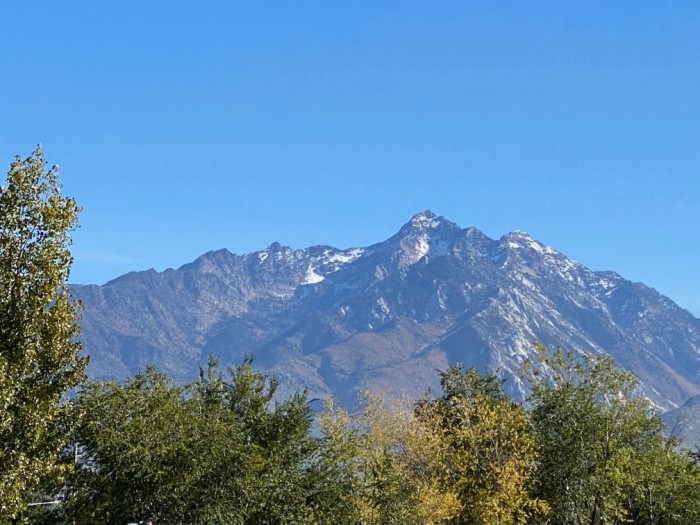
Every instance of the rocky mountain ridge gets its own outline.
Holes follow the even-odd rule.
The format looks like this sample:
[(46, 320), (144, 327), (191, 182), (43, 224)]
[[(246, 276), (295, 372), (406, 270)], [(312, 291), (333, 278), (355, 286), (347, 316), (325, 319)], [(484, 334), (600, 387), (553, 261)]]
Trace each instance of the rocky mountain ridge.
[(237, 256), (226, 249), (210, 252), (175, 270), (134, 272), (100, 286), (73, 286), (72, 293), (83, 302), (83, 346), (91, 356), (90, 375), (121, 377), (139, 370), (151, 361), (181, 381), (191, 379), (210, 353), (218, 354), (225, 365), (237, 362), (244, 353), (255, 353), (259, 366), (278, 375), (284, 391), (307, 387), (315, 397), (330, 392), (349, 404), (361, 387), (420, 395), (426, 387), (437, 388), (438, 370), (453, 362), (499, 369), (515, 395), (526, 394), (514, 371), (532, 354), (534, 340), (550, 346), (562, 345), (577, 352), (609, 352), (622, 366), (637, 372), (649, 397), (662, 409), (674, 408), (700, 392), (700, 321), (665, 297), (641, 283), (633, 283), (612, 272), (593, 272), (519, 230), (494, 241), (475, 228), (463, 228), (428, 211), (414, 215), (392, 238), (365, 248), (338, 249), (326, 245), (294, 250), (275, 243), (258, 252)]

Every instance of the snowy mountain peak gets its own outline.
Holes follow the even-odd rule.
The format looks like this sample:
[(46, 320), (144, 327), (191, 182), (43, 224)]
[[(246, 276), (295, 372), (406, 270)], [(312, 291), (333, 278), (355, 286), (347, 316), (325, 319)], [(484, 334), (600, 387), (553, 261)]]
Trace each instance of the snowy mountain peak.
[(398, 267), (400, 268), (412, 265), (425, 256), (431, 257), (446, 254), (462, 231), (458, 225), (427, 210), (413, 216), (410, 221), (403, 226), (396, 235), (389, 240), (389, 246), (398, 246)]
[(427, 210), (415, 214), (408, 223), (403, 226), (402, 231), (408, 230), (421, 231), (435, 230), (444, 228), (451, 229), (459, 228), (456, 224), (449, 221), (442, 216), (438, 216), (429, 210)]
[(505, 234), (501, 239), (509, 240), (515, 242), (528, 243), (534, 240), (530, 234), (524, 231), (520, 230), (515, 230)]
[(501, 242), (505, 244), (508, 248), (517, 249), (527, 248), (539, 253), (553, 255), (558, 254), (557, 251), (535, 239), (526, 232), (520, 230), (516, 230), (506, 234), (501, 238)]
[(411, 219), (411, 223), (415, 225), (421, 225), (430, 224), (435, 221), (439, 221), (439, 217), (434, 213), (430, 210), (424, 210), (424, 211), (414, 214)]
[(439, 388), (438, 369), (452, 362), (499, 369), (517, 395), (525, 395), (515, 377), (523, 358), (532, 357), (533, 340), (554, 348), (559, 344), (575, 352), (609, 353), (622, 365), (639, 375), (643, 390), (660, 407), (671, 408), (700, 393), (700, 321), (648, 287), (626, 280), (612, 272), (593, 272), (520, 230), (493, 240), (475, 228), (464, 229), (428, 211), (414, 215), (395, 236), (366, 248), (338, 249), (324, 244), (297, 250), (274, 243), (262, 251), (238, 256), (225, 250), (213, 251), (176, 270), (141, 272), (127, 275), (105, 286), (71, 287), (71, 293), (85, 305), (82, 324), (83, 348), (92, 355), (89, 372), (92, 377), (114, 377), (137, 372), (144, 364), (152, 361), (179, 380), (189, 381), (209, 352), (221, 356), (222, 364), (234, 364), (245, 352), (255, 352), (261, 365), (282, 379), (283, 389), (308, 388), (316, 397), (331, 392), (350, 405), (358, 388), (395, 389), (420, 385), (419, 396), (431, 377), (430, 388)]

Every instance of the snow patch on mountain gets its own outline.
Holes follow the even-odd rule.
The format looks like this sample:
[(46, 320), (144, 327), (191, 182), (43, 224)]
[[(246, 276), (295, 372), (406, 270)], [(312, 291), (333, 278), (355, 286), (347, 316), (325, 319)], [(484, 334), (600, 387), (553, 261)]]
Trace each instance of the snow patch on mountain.
[(365, 252), (365, 248), (352, 248), (347, 250), (333, 254), (332, 256), (328, 257), (327, 262), (330, 263), (336, 263), (347, 264), (352, 262), (362, 256)]
[(325, 277), (316, 273), (313, 266), (309, 265), (306, 271), (306, 273), (302, 284), (315, 284), (324, 281)]

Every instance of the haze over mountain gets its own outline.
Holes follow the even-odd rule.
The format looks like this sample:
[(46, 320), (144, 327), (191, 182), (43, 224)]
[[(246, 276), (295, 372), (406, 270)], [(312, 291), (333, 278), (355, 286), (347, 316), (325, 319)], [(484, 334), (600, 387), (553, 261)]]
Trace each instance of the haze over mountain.
[(518, 230), (492, 240), (475, 228), (463, 228), (426, 210), (415, 215), (392, 238), (365, 248), (340, 249), (322, 245), (296, 250), (275, 243), (260, 251), (239, 256), (224, 249), (207, 253), (176, 270), (132, 272), (100, 286), (72, 286), (73, 295), (83, 302), (83, 348), (91, 357), (89, 374), (94, 377), (120, 377), (137, 372), (151, 361), (178, 380), (190, 380), (212, 352), (226, 365), (236, 363), (244, 353), (256, 354), (258, 365), (278, 376), (283, 392), (306, 387), (314, 397), (330, 392), (349, 405), (361, 387), (420, 395), (427, 387), (438, 388), (437, 371), (452, 362), (500, 369), (511, 391), (519, 396), (525, 393), (514, 372), (532, 354), (535, 340), (552, 347), (560, 345), (577, 352), (609, 352), (620, 365), (639, 374), (645, 393), (662, 409), (674, 408), (700, 392), (700, 320), (651, 288), (628, 280), (611, 271), (594, 272)]

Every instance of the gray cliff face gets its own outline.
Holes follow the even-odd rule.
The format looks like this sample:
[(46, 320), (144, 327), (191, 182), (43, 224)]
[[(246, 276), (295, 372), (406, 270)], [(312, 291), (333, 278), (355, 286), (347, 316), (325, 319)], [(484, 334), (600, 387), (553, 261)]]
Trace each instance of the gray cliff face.
[(684, 448), (696, 452), (700, 451), (700, 396), (696, 396), (691, 398), (682, 405), (663, 414), (662, 418), (665, 424), (669, 435), (675, 437)]
[(513, 374), (526, 358), (533, 356), (533, 341), (552, 346), (562, 345), (577, 352), (610, 353), (619, 364), (639, 374), (646, 394), (662, 409), (673, 408), (700, 392), (700, 321), (648, 286), (626, 280), (612, 272), (593, 272), (522, 232), (512, 232), (495, 241), (474, 228), (464, 229), (430, 212), (418, 213), (391, 238), (369, 247), (341, 250), (324, 245), (296, 251), (275, 243), (264, 250), (241, 256), (222, 250), (210, 252), (176, 270), (133, 272), (101, 286), (75, 286), (72, 293), (83, 302), (83, 347), (91, 356), (89, 373), (93, 376), (124, 377), (151, 361), (179, 380), (191, 379), (210, 353), (219, 355), (223, 364), (235, 364), (245, 352), (256, 354), (258, 365), (279, 377), (284, 392), (307, 387), (312, 395), (333, 394), (350, 404), (359, 389), (370, 388), (420, 395), (427, 388), (438, 388), (437, 370), (452, 362), (500, 369), (513, 393), (522, 396), (527, 393)]

